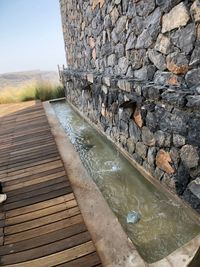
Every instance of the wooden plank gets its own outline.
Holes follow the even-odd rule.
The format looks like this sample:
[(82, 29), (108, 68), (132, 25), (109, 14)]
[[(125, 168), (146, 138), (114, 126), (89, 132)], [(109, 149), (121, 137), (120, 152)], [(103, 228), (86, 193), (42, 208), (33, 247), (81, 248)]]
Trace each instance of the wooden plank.
[(66, 262), (63, 264), (57, 265), (57, 267), (94, 267), (101, 266), (103, 265), (99, 265), (100, 261), (98, 254), (95, 252), (92, 253), (87, 255), (86, 255), (83, 257), (67, 262)]
[(72, 217), (76, 215), (80, 214), (80, 210), (79, 210), (78, 206), (62, 211), (49, 215), (36, 219), (18, 224), (10, 226), (6, 226), (4, 229), (4, 233), (5, 235), (9, 235), (25, 231), (39, 227), (45, 225), (50, 224), (57, 221)]
[[(66, 188), (71, 186), (70, 185), (69, 182), (65, 180), (60, 182), (58, 179), (53, 181), (55, 182), (54, 183), (48, 186), (48, 185), (39, 189), (37, 189), (19, 194), (12, 197), (8, 198), (6, 202), (7, 204), (12, 203), (19, 201), (22, 201), (26, 199), (31, 198), (52, 192), (57, 190)], [(40, 183), (39, 184), (40, 186)]]
[(63, 175), (61, 171), (61, 174), (55, 178), (54, 179), (50, 179), (46, 181), (42, 181), (39, 183), (32, 185), (27, 186), (23, 186), (23, 187), (18, 189), (9, 191), (5, 191), (5, 189), (4, 187), (4, 192), (6, 192), (9, 201), (9, 198), (20, 194), (27, 193), (27, 192), (42, 188), (51, 185), (61, 182), (66, 181), (64, 182), (68, 183), (68, 181), (64, 173)]
[(71, 187), (68, 187), (64, 188), (54, 191), (50, 193), (45, 194), (28, 199), (22, 200), (23, 201), (19, 201), (12, 203), (4, 204), (4, 210), (6, 211), (22, 207), (33, 204), (38, 203), (42, 201), (48, 200), (56, 197), (64, 195), (70, 193), (72, 193), (72, 191)]
[(19, 216), (12, 217), (7, 219), (5, 219), (5, 225), (7, 226), (17, 224), (28, 221), (36, 219), (42, 217), (52, 214), (72, 208), (78, 205), (75, 199), (73, 200), (56, 205), (43, 209), (38, 210), (30, 213), (22, 214), (24, 215), (20, 214)]
[(68, 261), (72, 261), (72, 260), (92, 253), (95, 252), (95, 248), (92, 242), (93, 241), (89, 241), (85, 243), (75, 247), (56, 253), (48, 256), (33, 260), (22, 263), (16, 264), (7, 265), (7, 267), (50, 267), (67, 262)]
[(100, 266), (100, 261), (84, 222), (62, 163), (44, 111), (40, 102), (33, 101), (28, 103), (18, 103), (10, 105), (0, 105), (0, 179), (3, 187), (3, 191), (7, 193), (8, 199), (0, 208), (0, 265), (9, 266), (29, 266), (33, 267), (58, 266), (77, 266), (85, 267)]
[[(20, 179), (18, 184), (17, 184), (2, 188), (4, 192), (11, 191), (27, 187), (27, 186), (31, 186), (39, 184), (43, 182), (48, 182), (46, 181), (54, 180), (56, 178), (65, 177), (62, 172), (56, 175), (54, 174), (55, 175), (50, 175), (42, 177), (32, 180), (20, 183), (20, 181)], [(66, 177), (66, 181), (67, 183), (67, 179)], [(56, 176), (58, 177), (55, 177)]]
[(14, 234), (7, 236), (4, 237), (4, 244), (12, 244), (20, 241), (32, 239), (32, 238), (41, 236), (45, 234), (53, 232), (60, 229), (65, 228), (72, 225), (83, 222), (83, 219), (80, 213), (78, 215), (62, 220), (46, 225), (33, 229), (27, 231)]
[(21, 262), (28, 261), (43, 257), (74, 247), (79, 246), (77, 245), (83, 244), (91, 240), (90, 234), (87, 232), (83, 232), (70, 237), (53, 242), (43, 246), (16, 253), (11, 254), (9, 255), (1, 256), (1, 264), (5, 265), (10, 264), (18, 263)]
[(74, 194), (72, 193), (70, 194), (65, 195), (55, 198), (46, 201), (42, 201), (36, 204), (28, 205), (24, 207), (16, 209), (9, 211), (6, 212), (6, 218), (9, 218), (28, 213), (34, 212), (38, 210), (47, 208), (52, 206), (57, 205), (66, 201), (66, 202), (74, 199)]
[(78, 223), (68, 227), (57, 230), (43, 235), (32, 238), (30, 243), (29, 238), (28, 240), (20, 241), (11, 245), (5, 245), (0, 247), (0, 256), (5, 255), (7, 255), (19, 252), (28, 250), (33, 248), (40, 247), (47, 244), (70, 237), (79, 233), (81, 233), (87, 231), (86, 227), (84, 223)]

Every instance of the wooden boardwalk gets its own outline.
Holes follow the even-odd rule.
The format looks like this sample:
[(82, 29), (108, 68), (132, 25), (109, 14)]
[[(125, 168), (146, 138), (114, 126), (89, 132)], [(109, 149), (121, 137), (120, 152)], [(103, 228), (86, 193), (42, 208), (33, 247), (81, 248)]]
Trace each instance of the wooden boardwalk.
[(6, 202), (0, 205), (0, 266), (18, 266), (22, 267), (29, 266), (33, 267), (58, 266), (73, 267), (77, 266), (82, 267), (102, 266), (90, 235), (85, 225), (81, 214), (65, 171), (41, 103), (32, 101), (16, 104), (0, 105), (0, 180), (3, 187), (3, 191), (7, 194), (8, 198)]

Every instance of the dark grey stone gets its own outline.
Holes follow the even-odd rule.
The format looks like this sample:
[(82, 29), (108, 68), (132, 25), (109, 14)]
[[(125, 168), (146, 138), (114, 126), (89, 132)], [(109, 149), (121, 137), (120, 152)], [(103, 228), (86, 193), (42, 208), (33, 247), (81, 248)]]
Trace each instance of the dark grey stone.
[(187, 85), (189, 86), (187, 87), (191, 87), (199, 84), (200, 80), (200, 68), (196, 69), (195, 69), (188, 71), (188, 72), (185, 77)]
[(161, 18), (161, 11), (159, 7), (157, 7), (146, 19), (144, 23), (144, 28), (146, 28), (154, 41), (156, 41), (158, 34), (160, 30)]
[(170, 151), (169, 153), (173, 163), (173, 167), (176, 169), (178, 169), (179, 161), (180, 163), (180, 152), (179, 152), (180, 150), (174, 147), (171, 147)]
[(150, 147), (148, 150), (147, 156), (147, 160), (149, 164), (149, 165), (154, 166), (155, 162), (155, 159), (157, 151), (156, 147)]
[(156, 69), (155, 66), (151, 65), (147, 65), (149, 66), (145, 66), (138, 70), (135, 70), (134, 73), (134, 78), (135, 78), (142, 81), (152, 80), (153, 77)]
[(148, 15), (154, 10), (155, 6), (155, 1), (153, 0), (149, 0), (147, 4), (146, 0), (142, 0), (136, 3), (136, 11), (139, 16), (143, 17)]
[(186, 100), (187, 93), (186, 93), (182, 91), (179, 91), (170, 89), (165, 91), (164, 91), (161, 96), (162, 96), (162, 100), (166, 102), (171, 105), (174, 105), (179, 107), (183, 107), (185, 106), (187, 101)]
[(160, 168), (156, 167), (154, 174), (154, 175), (158, 180), (162, 180), (162, 179), (164, 175), (164, 170), (163, 172)]
[(136, 153), (135, 152), (132, 156), (133, 159), (140, 165), (142, 165), (143, 161), (143, 159)]
[(115, 47), (115, 53), (118, 58), (123, 57), (125, 52), (124, 45), (119, 43), (119, 45), (118, 43)]
[(194, 208), (200, 211), (200, 177), (197, 177), (197, 178), (189, 183), (187, 189), (185, 193), (184, 191), (184, 198), (186, 198), (188, 200), (189, 197), (190, 202)]
[(158, 71), (155, 74), (154, 78), (154, 82), (157, 84), (164, 85), (169, 85), (180, 86), (182, 82), (183, 78), (180, 76), (178, 76), (170, 72), (166, 72)]
[(136, 126), (135, 122), (131, 121), (129, 123), (129, 132), (130, 138), (131, 138), (133, 139), (135, 143), (139, 141), (141, 141), (141, 131), (137, 125)]
[(195, 180), (189, 183), (188, 188), (197, 198), (199, 198), (200, 201), (200, 177), (197, 177)]
[(144, 29), (143, 31), (138, 37), (135, 47), (137, 49), (145, 48), (149, 48), (152, 45), (153, 41), (152, 37), (149, 32), (148, 29)]
[(197, 149), (191, 145), (186, 145), (182, 147), (180, 151), (180, 156), (183, 163), (187, 168), (193, 168), (198, 166), (199, 161), (199, 157)]
[(147, 153), (147, 148), (144, 144), (143, 142), (139, 142), (137, 143), (136, 144), (136, 151), (141, 158), (146, 159)]
[(198, 45), (196, 45), (192, 53), (189, 65), (193, 67), (198, 66), (200, 63), (200, 46)]
[(114, 54), (112, 54), (108, 56), (107, 62), (108, 66), (115, 66), (115, 65), (117, 62), (116, 55)]
[(173, 134), (173, 145), (176, 147), (180, 147), (184, 145), (185, 145), (185, 137), (181, 135), (177, 134)]
[(111, 19), (109, 15), (106, 15), (104, 19), (104, 24), (105, 28), (111, 28), (112, 27), (112, 23)]
[(166, 0), (168, 1), (164, 0), (156, 0), (156, 3), (161, 9), (163, 11), (166, 13), (170, 11), (170, 9), (171, 9), (180, 2), (182, 1), (180, 0)]
[(181, 50), (182, 51), (186, 53), (186, 54), (190, 53), (193, 48), (195, 40), (196, 40), (196, 28), (194, 23), (191, 23), (184, 27), (177, 30), (171, 34), (171, 39), (174, 45), (180, 48)]
[(131, 154), (133, 154), (135, 150), (135, 143), (133, 138), (128, 138), (127, 140), (127, 144), (128, 152)]
[(184, 164), (181, 163), (177, 171), (175, 178), (176, 190), (177, 194), (182, 195), (182, 194), (186, 188), (188, 183), (189, 183), (190, 178), (190, 174), (189, 173), (188, 168), (186, 168)]
[(194, 107), (199, 108), (200, 108), (200, 95), (196, 95), (192, 96), (187, 96), (187, 102), (188, 100), (187, 105), (189, 107), (196, 108)]
[(142, 128), (142, 140), (145, 145), (150, 146), (154, 146), (155, 144), (155, 139), (153, 134), (149, 129), (149, 128), (145, 126), (143, 127)]
[(147, 56), (146, 54), (146, 50), (144, 49), (133, 49), (128, 51), (127, 50), (126, 55), (130, 62), (133, 68), (133, 69), (137, 69), (141, 68), (144, 64), (148, 62)]
[(133, 49), (135, 46), (136, 41), (136, 37), (133, 32), (129, 35), (129, 36), (127, 40), (126, 47), (125, 49), (128, 50)]
[(119, 18), (116, 23), (115, 30), (117, 34), (121, 33), (121, 32), (125, 31), (126, 28), (127, 16), (123, 16), (119, 17)]
[(143, 86), (142, 89), (142, 93), (145, 98), (152, 100), (159, 100), (161, 97), (161, 95), (164, 89), (162, 86), (152, 85), (146, 85), (148, 86)]
[(171, 145), (171, 135), (168, 133), (166, 133), (160, 130), (158, 130), (154, 135), (156, 142), (156, 146), (163, 147), (170, 147)]
[(155, 65), (157, 69), (164, 71), (166, 69), (166, 65), (165, 56), (164, 56), (160, 53), (153, 49), (149, 49), (148, 52), (148, 56), (151, 62)]
[(166, 57), (166, 61), (168, 70), (175, 74), (185, 74), (188, 70), (189, 61), (188, 60), (184, 53), (174, 52), (173, 52)]
[(193, 145), (196, 146), (200, 147), (200, 116), (194, 116), (194, 114), (192, 114), (189, 120), (188, 129), (189, 129), (188, 131), (188, 135), (187, 137), (188, 143)]

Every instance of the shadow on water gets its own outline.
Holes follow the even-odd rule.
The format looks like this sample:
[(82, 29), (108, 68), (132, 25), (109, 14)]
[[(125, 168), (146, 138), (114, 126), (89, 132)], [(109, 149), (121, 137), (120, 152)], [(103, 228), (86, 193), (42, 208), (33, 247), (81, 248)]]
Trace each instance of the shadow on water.
[[(52, 104), (59, 120), (69, 137), (76, 150), (77, 150), (85, 167), (97, 185), (129, 237), (137, 248), (142, 257), (149, 263), (157, 261), (166, 256), (193, 238), (200, 233), (200, 227), (186, 207), (177, 203), (167, 195), (157, 189), (136, 170), (117, 150), (110, 141), (101, 135), (86, 122), (66, 103), (56, 103)], [(130, 211), (135, 211), (140, 215), (140, 219), (134, 224), (127, 223), (127, 216)]]

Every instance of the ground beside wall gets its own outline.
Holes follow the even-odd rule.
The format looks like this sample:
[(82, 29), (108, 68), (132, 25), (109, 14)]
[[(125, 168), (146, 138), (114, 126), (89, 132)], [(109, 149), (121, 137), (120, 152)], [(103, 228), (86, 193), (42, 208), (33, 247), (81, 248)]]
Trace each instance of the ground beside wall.
[(95, 123), (99, 125), (104, 132), (128, 151), (133, 158), (153, 175), (172, 190), (185, 199), (196, 209), (200, 212), (200, 72), (200, 1), (158, 0), (139, 1), (127, 0), (103, 1), (72, 1), (61, 0), (60, 2), (68, 68), (62, 72), (62, 78), (65, 86), (67, 98)]

